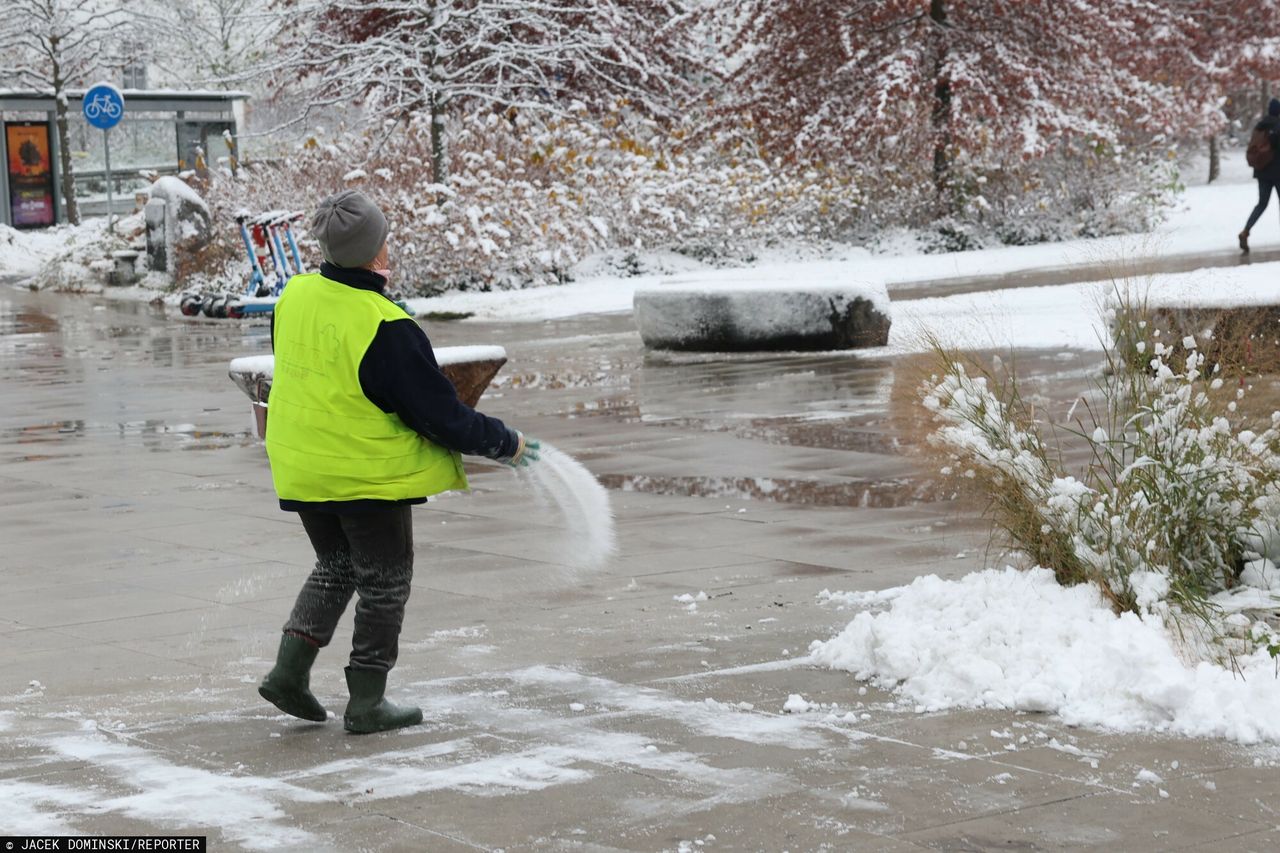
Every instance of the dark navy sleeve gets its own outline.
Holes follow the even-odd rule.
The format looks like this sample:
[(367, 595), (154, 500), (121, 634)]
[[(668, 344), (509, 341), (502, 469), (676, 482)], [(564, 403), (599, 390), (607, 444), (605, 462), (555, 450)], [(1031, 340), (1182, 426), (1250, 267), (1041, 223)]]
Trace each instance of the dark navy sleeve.
[(440, 369), (428, 337), (416, 321), (406, 318), (382, 322), (359, 367), (359, 380), (366, 397), (385, 412), (397, 414), (407, 426), (441, 446), (466, 454), (485, 456), (494, 459), (510, 459), (518, 448), (518, 434), (498, 419), (487, 416), (469, 407), (460, 400), (453, 385)]

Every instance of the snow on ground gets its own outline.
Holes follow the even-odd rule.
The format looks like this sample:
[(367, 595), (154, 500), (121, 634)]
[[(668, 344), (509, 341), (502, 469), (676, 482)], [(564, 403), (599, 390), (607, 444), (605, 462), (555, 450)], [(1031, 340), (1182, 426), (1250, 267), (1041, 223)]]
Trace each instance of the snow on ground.
[[(935, 336), (942, 344), (970, 349), (1037, 348), (1100, 350), (1106, 341), (1103, 317), (1107, 302), (1114, 303), (1120, 295), (1111, 281), (1070, 285), (1022, 288), (895, 302), (889, 348), (897, 353), (929, 349), (928, 335)], [(1131, 282), (1125, 299), (1154, 306), (1196, 305), (1231, 307), (1258, 304), (1280, 305), (1280, 264), (1272, 263), (1156, 275)]]
[(1245, 743), (1280, 742), (1280, 679), (1276, 679), (1276, 662), (1265, 650), (1234, 658), (1238, 673), (1206, 661), (1190, 667), (1182, 661), (1167, 630), (1153, 619), (1144, 621), (1131, 614), (1115, 615), (1092, 586), (1061, 587), (1048, 570), (1019, 571), (1012, 569), (980, 571), (951, 582), (929, 574), (888, 595), (855, 600), (858, 605), (884, 604), (885, 611), (860, 611), (841, 633), (827, 641), (815, 641), (810, 648), (813, 663), (853, 673), (855, 677), (891, 689), (928, 711), (956, 708), (992, 708), (1057, 714), (1065, 723), (1121, 731), (1164, 731), (1183, 735), (1224, 738)]
[(79, 226), (63, 225), (45, 229), (18, 230), (0, 223), (0, 276), (26, 276), (35, 275), (46, 261), (79, 245), (97, 240), (106, 230), (105, 220), (99, 218), (85, 219)]
[[(1231, 173), (1226, 182), (1189, 188), (1163, 224), (1152, 233), (943, 254), (873, 255), (861, 248), (850, 249), (834, 263), (848, 267), (851, 279), (882, 280), (889, 285), (946, 278), (1003, 274), (1113, 261), (1131, 265), (1146, 258), (1196, 254), (1235, 248), (1235, 236), (1256, 200), (1256, 186), (1246, 173)], [(678, 279), (687, 284), (744, 275), (742, 271), (685, 269), (673, 275), (628, 276), (599, 273), (609, 266), (596, 265), (588, 268), (589, 277), (570, 284), (517, 291), (450, 293), (435, 297), (408, 300), (411, 310), (418, 313), (439, 312), (471, 313), (476, 320), (539, 321), (595, 313), (630, 312), (636, 289)], [(1251, 242), (1256, 249), (1280, 248), (1280, 229), (1274, 227), (1276, 213), (1273, 207), (1255, 229)], [(782, 284), (809, 278), (811, 262), (784, 264), (770, 263), (768, 267)]]
[[(325, 840), (296, 818), (294, 804), (335, 804), (392, 799), (448, 790), (486, 798), (586, 783), (621, 771), (669, 777), (707, 791), (711, 801), (722, 805), (755, 802), (796, 786), (787, 773), (719, 766), (680, 746), (685, 737), (734, 739), (744, 744), (807, 751), (879, 736), (842, 726), (828, 718), (782, 716), (755, 709), (751, 704), (694, 698), (556, 667), (536, 666), (482, 676), (494, 690), (477, 690), (475, 677), (433, 679), (400, 686), (401, 692), (420, 705), (436, 728), (406, 731), (384, 740), (375, 756), (298, 752), (282, 771), (256, 775), (237, 762), (236, 772), (219, 771), (205, 756), (151, 747), (144, 725), (125, 735), (102, 729), (94, 720), (59, 718), (76, 724), (70, 731), (20, 735), (14, 741), (50, 760), (73, 761), (79, 770), (73, 780), (0, 779), (0, 799), (6, 806), (7, 830), (34, 834), (75, 833), (81, 815), (120, 815), (164, 827), (202, 830), (249, 850), (326, 850)], [(169, 726), (243, 726), (245, 710), (157, 723), (162, 732)], [(705, 807), (701, 797), (660, 801), (671, 819)], [(671, 740), (643, 730), (654, 720), (674, 727)], [(295, 727), (297, 721), (277, 716), (282, 731)]]
[(129, 792), (112, 795), (100, 784), (85, 788), (21, 779), (0, 780), (0, 796), (6, 804), (7, 830), (34, 834), (73, 833), (74, 817), (86, 813), (115, 813), (141, 821), (189, 829), (221, 830), (223, 837), (254, 849), (314, 848), (316, 838), (307, 831), (289, 825), (289, 818), (279, 805), (285, 802), (328, 802), (333, 798), (280, 780), (215, 772), (206, 768), (179, 764), (146, 748), (99, 734), (93, 721), (83, 721), (80, 731), (49, 738), (42, 744), (57, 758), (92, 768)]
[[(586, 314), (631, 312), (636, 289), (680, 283), (681, 287), (716, 286), (735, 280), (785, 285), (812, 281), (818, 271), (829, 278), (846, 269), (848, 281), (877, 280), (889, 285), (962, 276), (993, 275), (1112, 261), (1133, 265), (1148, 257), (1194, 254), (1233, 248), (1235, 232), (1256, 199), (1256, 189), (1246, 170), (1234, 167), (1238, 152), (1228, 152), (1226, 176), (1221, 183), (1191, 187), (1155, 233), (945, 254), (874, 255), (855, 247), (835, 261), (779, 261), (798, 252), (764, 252), (765, 263), (746, 270), (719, 270), (669, 252), (644, 253), (640, 259), (614, 252), (592, 256), (575, 270), (582, 280), (566, 285), (497, 292), (455, 292), (436, 297), (408, 299), (410, 309), (420, 315), (435, 312), (472, 314), (475, 320), (540, 321)], [(1101, 346), (1099, 305), (1110, 287), (1104, 283), (1031, 288), (895, 303), (890, 348), (898, 352), (920, 349), (924, 326), (944, 337), (981, 347), (1046, 347), (1096, 349)], [(0, 225), (0, 275), (32, 275), (41, 263), (79, 243), (92, 242), (102, 220), (87, 220), (82, 226), (18, 232)], [(1280, 281), (1275, 266), (1257, 265), (1153, 278), (1153, 293), (1172, 289), (1201, 296), (1211, 294), (1221, 305), (1233, 299), (1257, 299), (1270, 275)], [(1254, 231), (1253, 245), (1260, 249), (1280, 247), (1280, 230), (1274, 227), (1276, 213), (1270, 210)], [(634, 276), (626, 274), (631, 269), (653, 269), (657, 273)]]

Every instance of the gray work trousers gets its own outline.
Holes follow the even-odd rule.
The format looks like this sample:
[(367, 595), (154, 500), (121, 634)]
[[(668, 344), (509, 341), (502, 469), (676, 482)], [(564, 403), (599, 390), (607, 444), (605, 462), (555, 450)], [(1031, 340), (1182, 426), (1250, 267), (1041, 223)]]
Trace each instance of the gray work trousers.
[(398, 640), (412, 580), (413, 556), (411, 506), (391, 504), (384, 508), (348, 514), (304, 510), (298, 513), (316, 553), (316, 564), (299, 593), (284, 632), (304, 636), (323, 648), (331, 641), (338, 622), (353, 595), (357, 595), (350, 665), (353, 669), (389, 671), (395, 664), (398, 654)]

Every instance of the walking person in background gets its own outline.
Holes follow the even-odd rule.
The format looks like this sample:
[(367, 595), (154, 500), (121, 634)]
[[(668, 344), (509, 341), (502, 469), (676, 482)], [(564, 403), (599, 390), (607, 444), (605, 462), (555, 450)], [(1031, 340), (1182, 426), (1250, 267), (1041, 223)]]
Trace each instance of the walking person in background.
[(1280, 192), (1280, 156), (1276, 155), (1280, 139), (1280, 99), (1272, 98), (1269, 103), (1268, 114), (1255, 125), (1246, 153), (1246, 158), (1258, 183), (1259, 199), (1248, 220), (1245, 228), (1238, 236), (1240, 249), (1246, 254), (1250, 251), (1248, 240), (1252, 229), (1267, 207), (1273, 191)]
[(421, 723), (421, 709), (395, 705), (384, 698), (387, 676), (397, 660), (399, 635), (412, 580), (413, 552), (411, 506), (444, 491), (468, 488), (459, 455), (478, 454), (518, 467), (538, 460), (539, 443), (465, 405), (440, 369), (428, 338), (416, 321), (382, 293), (390, 277), (387, 243), (388, 223), (382, 212), (361, 192), (346, 190), (323, 200), (313, 218), (310, 229), (325, 256), (319, 272), (292, 277), (276, 306), (271, 325), (275, 364), (266, 447), (281, 508), (298, 513), (316, 554), (316, 565), (302, 587), (283, 631), (276, 664), (258, 688), (263, 697), (291, 716), (323, 723), (328, 714), (309, 689), (309, 673), (320, 649), (328, 644), (352, 596), (358, 596), (347, 680), (350, 697), (343, 718), (346, 731), (367, 734)]

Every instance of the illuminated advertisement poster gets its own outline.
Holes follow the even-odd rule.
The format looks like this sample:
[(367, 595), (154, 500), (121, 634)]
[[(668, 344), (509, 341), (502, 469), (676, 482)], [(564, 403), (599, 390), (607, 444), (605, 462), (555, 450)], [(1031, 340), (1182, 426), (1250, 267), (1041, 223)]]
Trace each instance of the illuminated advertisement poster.
[(12, 225), (17, 228), (31, 228), (55, 225), (55, 202), (51, 150), (50, 128), (48, 122), (15, 122), (4, 125), (10, 195), (9, 201)]

